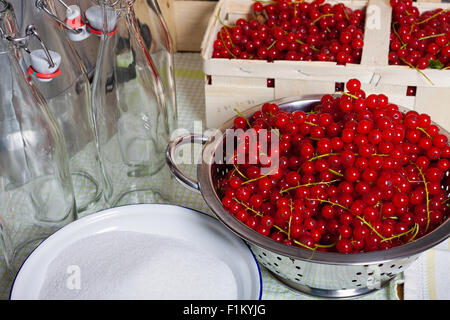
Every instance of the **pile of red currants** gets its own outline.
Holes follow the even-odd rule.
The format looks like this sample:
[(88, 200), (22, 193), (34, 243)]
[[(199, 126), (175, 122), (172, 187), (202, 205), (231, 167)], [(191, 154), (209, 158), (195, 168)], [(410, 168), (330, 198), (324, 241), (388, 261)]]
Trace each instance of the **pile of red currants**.
[(361, 58), (364, 34), (363, 30), (364, 22), (364, 14), (362, 10), (353, 10), (341, 3), (332, 5), (322, 0), (316, 0), (310, 3), (303, 1), (280, 0), (256, 2), (252, 6), (254, 20), (238, 19), (233, 26), (226, 25), (219, 19), (223, 26), (219, 32), (214, 43), (213, 58), (244, 59), (252, 59), (272, 61), (277, 60), (312, 61), (333, 61), (339, 64), (354, 63), (359, 63)]
[[(267, 103), (249, 117), (237, 116), (234, 120), (234, 129), (240, 129), (234, 154), (228, 173), (218, 181), (218, 191), (223, 205), (230, 214), (250, 228), (278, 242), (311, 250), (346, 253), (355, 253), (389, 249), (415, 240), (429, 233), (448, 219), (450, 213), (448, 192), (450, 161), (450, 148), (447, 137), (432, 123), (428, 115), (412, 111), (403, 112), (383, 94), (365, 94), (358, 80), (352, 79), (346, 83), (346, 91), (339, 96), (325, 95), (312, 111), (283, 112), (276, 104)], [(279, 139), (279, 144), (270, 144), (266, 152), (273, 159), (278, 159), (277, 163), (261, 160), (260, 135), (263, 131), (268, 141)], [(274, 167), (270, 172), (262, 174), (262, 168)], [(244, 154), (245, 162), (233, 161)]]
[(412, 0), (390, 0), (390, 3), (393, 8), (389, 58), (389, 63), (393, 65), (405, 65), (422, 70), (427, 68), (440, 69), (444, 69), (450, 67), (450, 10), (437, 9), (420, 13), (417, 7), (413, 5)]

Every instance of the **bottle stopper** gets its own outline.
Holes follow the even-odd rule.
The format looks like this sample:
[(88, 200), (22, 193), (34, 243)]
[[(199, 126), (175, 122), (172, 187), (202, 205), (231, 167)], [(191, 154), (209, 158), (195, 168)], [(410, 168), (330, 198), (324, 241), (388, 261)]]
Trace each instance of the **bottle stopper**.
[[(99, 6), (92, 6), (86, 10), (85, 15), (89, 25), (87, 27), (88, 32), (99, 35), (103, 34), (104, 22), (103, 8)], [(106, 32), (108, 36), (115, 34), (117, 31), (117, 18), (116, 11), (110, 8), (106, 8)]]
[(31, 51), (30, 56), (31, 64), (28, 70), (28, 75), (34, 76), (39, 80), (43, 82), (49, 82), (54, 78), (60, 75), (61, 71), (60, 71), (59, 67), (61, 63), (61, 55), (54, 51), (48, 50), (48, 54), (50, 55), (52, 61), (49, 61), (47, 54), (44, 49), (39, 49)]
[(70, 5), (66, 10), (66, 17), (64, 22), (70, 27), (78, 31), (78, 33), (68, 30), (67, 34), (70, 40), (75, 41), (80, 41), (84, 40), (90, 36), (90, 33), (86, 29), (86, 25), (83, 21), (81, 14), (81, 8), (77, 5)]

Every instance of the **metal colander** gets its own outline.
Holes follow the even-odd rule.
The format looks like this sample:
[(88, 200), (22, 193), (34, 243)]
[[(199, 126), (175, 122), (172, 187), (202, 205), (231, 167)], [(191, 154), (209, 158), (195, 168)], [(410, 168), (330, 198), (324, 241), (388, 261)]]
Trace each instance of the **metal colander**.
[[(209, 139), (205, 137), (192, 135), (182, 136), (170, 142), (167, 151), (167, 162), (170, 169), (176, 179), (189, 189), (201, 193), (204, 199), (219, 220), (226, 225), (229, 229), (247, 242), (259, 263), (266, 267), (277, 278), (291, 288), (306, 294), (329, 298), (345, 298), (366, 294), (381, 288), (388, 284), (390, 280), (403, 271), (418, 258), (421, 253), (450, 237), (450, 219), (428, 234), (410, 243), (387, 250), (352, 254), (312, 251), (302, 248), (284, 245), (260, 234), (239, 221), (227, 211), (223, 206), (217, 192), (217, 185), (219, 178), (224, 176), (233, 167), (225, 164), (216, 164), (213, 160), (216, 151), (223, 147), (225, 135), (225, 130), (233, 126), (233, 119), (218, 128), (222, 134), (220, 139)], [(184, 174), (175, 160), (177, 147), (187, 143), (204, 143), (201, 163), (197, 165), (197, 174), (198, 182), (193, 180)], [(292, 112), (298, 110), (309, 111), (320, 102), (320, 97), (313, 97), (307, 100), (300, 100), (296, 98), (287, 98), (274, 101), (281, 110)], [(261, 108), (261, 104), (242, 113), (246, 118)], [(448, 132), (440, 128), (443, 133), (449, 136)]]

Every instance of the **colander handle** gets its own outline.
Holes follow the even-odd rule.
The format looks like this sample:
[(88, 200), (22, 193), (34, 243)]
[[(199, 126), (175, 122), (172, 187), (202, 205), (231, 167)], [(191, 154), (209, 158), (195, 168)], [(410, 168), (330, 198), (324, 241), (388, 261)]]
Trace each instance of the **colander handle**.
[(198, 182), (190, 178), (186, 175), (178, 165), (175, 160), (175, 153), (177, 148), (182, 145), (189, 143), (189, 144), (194, 143), (203, 144), (208, 141), (208, 137), (197, 135), (189, 134), (180, 136), (169, 142), (166, 152), (166, 161), (170, 171), (175, 178), (184, 186), (189, 189), (198, 193), (201, 193), (200, 188)]

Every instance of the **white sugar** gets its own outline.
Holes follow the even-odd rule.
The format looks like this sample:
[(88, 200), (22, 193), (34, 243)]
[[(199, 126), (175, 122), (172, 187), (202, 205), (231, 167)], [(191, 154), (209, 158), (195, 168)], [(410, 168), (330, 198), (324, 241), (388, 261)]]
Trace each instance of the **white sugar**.
[(237, 299), (237, 284), (232, 272), (226, 263), (211, 254), (196, 247), (190, 243), (172, 238), (133, 232), (117, 231), (112, 231), (85, 238), (70, 245), (65, 249), (50, 263), (40, 294), (40, 299), (79, 299), (86, 300), (97, 299), (101, 300), (118, 299), (171, 299), (206, 300)]

